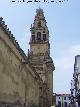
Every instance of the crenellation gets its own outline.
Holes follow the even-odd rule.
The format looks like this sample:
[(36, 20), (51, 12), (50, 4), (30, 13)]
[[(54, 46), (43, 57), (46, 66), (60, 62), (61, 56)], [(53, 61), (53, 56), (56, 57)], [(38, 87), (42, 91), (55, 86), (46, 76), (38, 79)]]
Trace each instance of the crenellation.
[(1, 18), (0, 16), (0, 23), (3, 19), (2, 16)]
[(26, 59), (27, 56), (26, 56), (24, 52), (20, 47), (18, 43), (13, 35), (7, 26), (6, 24), (5, 26), (5, 21), (4, 23), (2, 16), (0, 19), (0, 23), (3, 29), (4, 29), (8, 36), (11, 41), (12, 39), (12, 41), (16, 47), (19, 51), (22, 56)]

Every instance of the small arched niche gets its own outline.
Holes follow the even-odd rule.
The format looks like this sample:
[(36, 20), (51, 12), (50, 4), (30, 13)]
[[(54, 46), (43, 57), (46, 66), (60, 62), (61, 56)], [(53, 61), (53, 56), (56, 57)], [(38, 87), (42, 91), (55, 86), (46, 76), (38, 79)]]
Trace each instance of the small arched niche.
[(41, 32), (37, 32), (37, 40), (41, 40)]

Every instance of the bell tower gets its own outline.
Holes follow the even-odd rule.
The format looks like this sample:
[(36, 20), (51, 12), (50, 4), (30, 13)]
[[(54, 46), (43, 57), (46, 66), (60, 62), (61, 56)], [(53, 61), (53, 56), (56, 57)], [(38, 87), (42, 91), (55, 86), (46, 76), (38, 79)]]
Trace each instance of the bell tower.
[(31, 31), (30, 47), (30, 52), (29, 50), (28, 55), (29, 61), (32, 66), (36, 71), (42, 79), (44, 84), (46, 84), (48, 93), (48, 97), (47, 95), (48, 99), (47, 98), (46, 102), (49, 102), (48, 105), (49, 106), (45, 105), (45, 107), (51, 106), (52, 104), (53, 87), (53, 75), (54, 65), (51, 57), (50, 56), (50, 50), (49, 35), (49, 31), (47, 25), (47, 23), (45, 19), (43, 9), (39, 8), (36, 11), (35, 20), (34, 18), (34, 22), (35, 23), (31, 24), (30, 32)]
[(30, 49), (33, 54), (33, 55), (40, 54), (50, 54), (50, 50), (49, 39), (49, 33), (46, 23), (47, 23), (44, 16), (43, 12), (44, 11), (40, 8), (36, 10), (36, 14), (35, 19), (33, 25), (31, 25), (31, 36), (30, 45)]

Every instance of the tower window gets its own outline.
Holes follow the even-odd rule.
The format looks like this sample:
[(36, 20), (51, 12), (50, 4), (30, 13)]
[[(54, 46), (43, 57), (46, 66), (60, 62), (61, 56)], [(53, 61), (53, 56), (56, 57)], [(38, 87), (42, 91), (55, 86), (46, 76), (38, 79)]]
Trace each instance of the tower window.
[(58, 107), (61, 107), (61, 101), (58, 101)]
[(60, 100), (60, 97), (59, 98)]
[(66, 97), (64, 97), (64, 100), (66, 100)]
[(64, 106), (67, 107), (67, 102), (64, 102)]
[(41, 27), (41, 22), (38, 22), (38, 27)]
[(45, 33), (45, 31), (42, 32)]
[(35, 35), (32, 35), (32, 41), (35, 41)]
[(41, 32), (38, 32), (37, 35), (37, 40), (41, 40)]
[(32, 34), (35, 34), (35, 32), (32, 32)]
[(46, 41), (46, 34), (43, 34), (43, 40)]

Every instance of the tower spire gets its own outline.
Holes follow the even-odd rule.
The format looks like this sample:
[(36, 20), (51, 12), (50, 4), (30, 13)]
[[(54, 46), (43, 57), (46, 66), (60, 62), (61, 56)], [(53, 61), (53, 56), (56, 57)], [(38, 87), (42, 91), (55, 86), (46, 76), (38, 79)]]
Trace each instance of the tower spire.
[[(48, 29), (44, 15), (43, 9), (42, 9), (39, 7), (36, 11), (36, 13), (33, 25), (31, 27), (31, 35), (30, 46), (30, 50), (29, 61), (31, 65), (36, 71), (42, 79), (42, 80), (45, 86), (46, 83), (46, 87), (45, 91), (46, 90), (45, 94), (47, 99), (44, 98), (44, 102), (43, 100), (45, 106), (43, 107), (47, 107), (51, 106), (52, 102), (53, 86), (53, 65), (54, 67), (52, 60), (50, 56), (50, 48), (49, 37), (49, 33)], [(47, 92), (47, 96), (46, 94)], [(48, 106), (47, 104), (48, 102)]]
[(30, 43), (34, 43), (35, 42), (36, 43), (49, 42), (49, 33), (48, 29), (44, 15), (43, 9), (40, 8), (40, 5), (38, 9), (36, 9), (36, 13), (34, 22), (32, 26), (31, 27), (31, 39)]
[(39, 16), (37, 17), (42, 16), (45, 20), (43, 9), (39, 6), (38, 10), (37, 8), (36, 11), (36, 16)]

